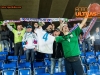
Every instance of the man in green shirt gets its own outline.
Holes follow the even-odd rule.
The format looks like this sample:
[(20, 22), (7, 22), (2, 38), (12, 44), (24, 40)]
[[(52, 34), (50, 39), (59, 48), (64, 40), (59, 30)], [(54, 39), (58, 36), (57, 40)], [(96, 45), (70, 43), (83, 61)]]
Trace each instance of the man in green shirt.
[(21, 56), (23, 53), (22, 42), (23, 36), (26, 30), (24, 27), (23, 29), (21, 24), (17, 25), (17, 30), (16, 30), (11, 26), (8, 24), (7, 25), (8, 29), (14, 33), (14, 45), (15, 43), (14, 48), (14, 55), (17, 56), (19, 55), (19, 51)]
[(71, 32), (70, 32), (68, 27), (67, 24), (61, 27), (64, 27), (62, 28), (64, 35), (65, 36), (59, 36), (55, 38), (56, 42), (61, 43), (62, 43), (63, 50), (65, 59), (65, 66), (67, 75), (74, 75), (74, 71), (76, 74), (77, 75), (84, 75), (84, 73), (81, 62), (79, 55), (80, 55), (80, 51), (79, 47), (78, 38), (81, 32), (82, 27), (84, 26), (87, 20), (87, 18), (84, 18), (82, 22), (76, 29)]

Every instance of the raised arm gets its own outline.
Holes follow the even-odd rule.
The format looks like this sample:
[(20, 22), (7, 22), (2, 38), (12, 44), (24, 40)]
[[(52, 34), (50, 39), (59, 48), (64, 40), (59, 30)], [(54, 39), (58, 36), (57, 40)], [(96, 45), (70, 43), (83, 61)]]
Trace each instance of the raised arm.
[(57, 27), (61, 30), (59, 31), (62, 31), (62, 26), (63, 28), (64, 21), (63, 21), (59, 18), (60, 25)]
[(88, 7), (88, 10), (86, 15), (80, 25), (79, 26), (81, 30), (82, 28), (85, 24), (87, 21), (89, 13), (88, 15), (89, 11), (89, 10), (91, 3)]
[(85, 24), (86, 23), (88, 18), (85, 17), (79, 26), (80, 28), (81, 30)]
[(7, 23), (7, 28), (11, 31), (13, 31), (14, 28), (8, 24)]

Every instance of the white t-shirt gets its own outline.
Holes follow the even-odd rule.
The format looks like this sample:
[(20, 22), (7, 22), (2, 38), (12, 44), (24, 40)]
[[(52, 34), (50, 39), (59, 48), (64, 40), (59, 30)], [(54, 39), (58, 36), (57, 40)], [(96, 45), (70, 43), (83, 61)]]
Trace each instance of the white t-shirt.
[(37, 36), (39, 48), (38, 52), (50, 54), (54, 53), (53, 52), (53, 44), (55, 37), (51, 35), (46, 32), (41, 28), (40, 29), (36, 29), (35, 31), (37, 34)]

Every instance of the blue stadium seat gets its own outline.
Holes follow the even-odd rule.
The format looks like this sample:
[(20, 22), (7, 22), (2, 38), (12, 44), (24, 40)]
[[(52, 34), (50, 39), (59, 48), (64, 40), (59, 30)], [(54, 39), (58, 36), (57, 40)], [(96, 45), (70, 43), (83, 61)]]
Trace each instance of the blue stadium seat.
[(87, 57), (89, 58), (96, 58), (96, 56), (92, 55), (90, 56)]
[(26, 62), (26, 57), (27, 56), (24, 55), (20, 56), (20, 62), (23, 63), (21, 62)]
[(24, 55), (20, 56), (20, 60), (23, 59), (24, 59), (25, 61), (26, 57), (27, 56)]
[(97, 63), (96, 59), (94, 58), (87, 58), (87, 64)]
[(100, 56), (98, 59), (98, 64), (100, 64)]
[(99, 64), (97, 63), (92, 63), (94, 64), (89, 64), (89, 69), (91, 70), (98, 69), (99, 71)]
[(0, 56), (4, 56), (8, 55), (8, 52), (0, 52)]
[(19, 63), (18, 66), (18, 68), (31, 68), (31, 64), (28, 62), (22, 62), (24, 63)]
[(98, 59), (100, 59), (100, 55), (98, 55)]
[(86, 57), (91, 56), (95, 56), (94, 52), (86, 52)]
[(45, 68), (34, 68), (34, 71), (35, 75), (39, 74), (46, 73), (45, 70)]
[(81, 60), (83, 64), (86, 64), (86, 60), (85, 56), (81, 56)]
[(81, 52), (83, 49), (81, 46), (80, 48)]
[(96, 52), (96, 53), (97, 58), (100, 54), (100, 52)]
[(82, 51), (80, 55), (82, 56), (86, 56), (85, 55)]
[(6, 56), (0, 56), (0, 61), (5, 61), (6, 60)]
[(15, 75), (15, 70), (3, 70), (2, 73), (2, 75)]
[(100, 75), (100, 71), (97, 69), (93, 69), (95, 70), (89, 70), (87, 71), (87, 75)]
[(39, 74), (35, 74), (38, 75), (50, 75), (50, 73), (41, 73)]
[(29, 69), (18, 69), (18, 75), (31, 75), (31, 70)]
[(14, 62), (18, 61), (18, 57), (16, 56), (8, 56), (8, 60), (11, 61), (16, 61)]
[(10, 63), (6, 64), (3, 64), (3, 69), (10, 69), (11, 71), (11, 69), (15, 70), (17, 66), (17, 64), (15, 63)]
[(33, 68), (44, 67), (46, 66), (45, 63), (46, 62), (34, 62), (33, 64)]
[(3, 66), (3, 62), (0, 62), (0, 70), (2, 70)]
[(54, 73), (58, 73), (59, 71), (58, 72), (58, 67), (55, 67), (55, 69)]
[(44, 61), (47, 66), (49, 62), (50, 63), (52, 62), (50, 60), (45, 58)]
[(54, 73), (54, 75), (66, 75), (66, 73), (64, 72), (60, 72), (62, 73)]

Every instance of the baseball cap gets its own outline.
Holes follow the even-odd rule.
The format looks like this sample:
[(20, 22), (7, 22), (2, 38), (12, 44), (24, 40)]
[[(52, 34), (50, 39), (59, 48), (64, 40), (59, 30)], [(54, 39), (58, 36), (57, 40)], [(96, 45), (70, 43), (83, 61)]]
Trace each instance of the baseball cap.
[(33, 26), (29, 25), (25, 28), (33, 28), (31, 27)]

